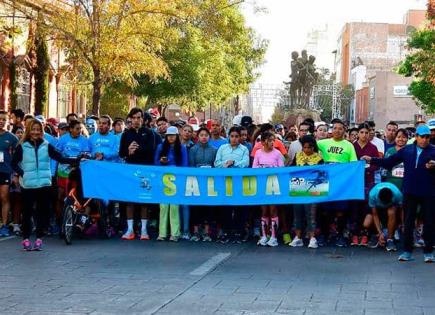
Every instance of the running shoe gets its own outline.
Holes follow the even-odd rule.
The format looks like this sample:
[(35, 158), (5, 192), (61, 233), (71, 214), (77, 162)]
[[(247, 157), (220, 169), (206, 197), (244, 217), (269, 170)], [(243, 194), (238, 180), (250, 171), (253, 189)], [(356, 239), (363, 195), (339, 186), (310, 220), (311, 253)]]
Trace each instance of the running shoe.
[(266, 246), (268, 242), (268, 240), (266, 236), (262, 236), (257, 243), (257, 245)]
[(368, 237), (365, 235), (364, 234), (361, 238), (359, 246), (368, 247)]
[(0, 236), (7, 237), (11, 236), (10, 235), (9, 227), (6, 225), (2, 225), (2, 227), (0, 229)]
[(240, 234), (234, 234), (231, 240), (232, 243), (235, 244), (240, 244), (242, 243), (242, 239)]
[(174, 242), (178, 242), (179, 241), (179, 237), (177, 236), (170, 236), (169, 241)]
[(348, 241), (343, 236), (339, 236), (336, 243), (336, 246), (341, 247), (347, 247), (348, 245)]
[(133, 231), (127, 231), (123, 236), (122, 234), (122, 239), (125, 240), (133, 240), (135, 239), (135, 235)]
[(374, 249), (378, 247), (379, 247), (379, 241), (377, 236), (376, 235), (372, 235), (372, 237), (371, 237), (369, 242), (368, 243), (368, 247)]
[(303, 240), (296, 236), (295, 237), (291, 243), (289, 243), (289, 246), (294, 247), (303, 247), (304, 245)]
[(195, 242), (196, 242), (200, 241), (200, 237), (199, 233), (195, 233), (191, 236), (190, 241)]
[(352, 238), (351, 244), (349, 245), (354, 246), (358, 246), (359, 244), (359, 239), (357, 235), (354, 235)]
[(388, 239), (386, 243), (386, 249), (388, 252), (393, 251), (397, 251), (397, 248), (394, 242), (394, 240), (390, 239)]
[(190, 240), (190, 234), (188, 232), (184, 232), (186, 233), (183, 233), (181, 238), (184, 240)]
[(26, 239), (22, 241), (23, 250), (27, 251), (31, 251), (32, 249), (32, 245), (30, 241), (28, 240), (30, 239)]
[(222, 244), (227, 244), (229, 242), (229, 238), (227, 234), (221, 234), (217, 241)]
[(318, 243), (315, 237), (311, 237), (309, 243), (308, 248), (315, 249), (319, 247), (318, 244)]
[(42, 249), (42, 245), (43, 243), (41, 239), (37, 239), (34, 244), (33, 247), (33, 249), (31, 250), (36, 251), (41, 251)]
[(278, 246), (278, 242), (276, 237), (272, 237), (267, 241), (267, 245), (271, 247), (275, 247)]
[(398, 258), (399, 261), (403, 262), (407, 261), (411, 261), (415, 259), (412, 257), (412, 253), (410, 252), (406, 252), (406, 251), (402, 253)]
[(291, 243), (292, 241), (291, 237), (289, 233), (285, 233), (284, 235), (283, 233), (283, 241), (284, 245), (287, 245)]
[(207, 234), (206, 234), (202, 236), (202, 241), (205, 242), (212, 242), (212, 238)]
[(433, 254), (431, 253), (425, 253), (424, 256), (424, 262), (427, 263), (431, 263), (435, 262), (435, 258)]
[(165, 241), (166, 239), (166, 237), (162, 236), (157, 236), (159, 237), (155, 240), (160, 241)]
[(141, 234), (140, 236), (140, 240), (150, 240), (150, 238), (148, 234)]
[(326, 244), (325, 238), (323, 234), (319, 234), (321, 235), (318, 235), (317, 239), (317, 243), (319, 247), (324, 247)]
[(13, 232), (16, 236), (21, 235), (21, 231), (20, 226), (19, 224), (13, 224)]

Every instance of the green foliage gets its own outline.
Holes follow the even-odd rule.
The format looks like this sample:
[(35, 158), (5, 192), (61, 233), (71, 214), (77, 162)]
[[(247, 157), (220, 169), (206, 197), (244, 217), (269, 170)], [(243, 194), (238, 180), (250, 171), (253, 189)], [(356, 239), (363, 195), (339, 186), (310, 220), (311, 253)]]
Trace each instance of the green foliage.
[(43, 34), (38, 31), (35, 37), (35, 42), (34, 44), (36, 53), (37, 63), (35, 70), (34, 68), (35, 88), (35, 114), (45, 114), (48, 98), (48, 90), (49, 64), (50, 66), (49, 59), (47, 43)]
[(417, 104), (424, 110), (429, 113), (435, 113), (435, 30), (434, 15), (432, 14), (433, 6), (428, 1), (428, 12), (427, 16), (429, 20), (425, 29), (414, 32), (408, 40), (408, 45), (411, 50), (411, 52), (399, 66), (397, 72), (402, 75), (408, 77), (414, 77), (414, 80), (408, 89), (415, 98)]
[(244, 19), (237, 6), (228, 6), (220, 10), (219, 14), (211, 12), (217, 2), (227, 3), (228, 1), (209, 0), (202, 3), (200, 14), (193, 20), (180, 26), (184, 38), (170, 49), (163, 51), (163, 59), (167, 62), (170, 78), (152, 80), (147, 76), (142, 76), (138, 79), (139, 85), (135, 90), (135, 94), (148, 96), (151, 103), (155, 105), (162, 105), (177, 103), (187, 110), (193, 111), (202, 109), (210, 103), (217, 107), (221, 106), (229, 99), (248, 90), (249, 86), (257, 77), (255, 70), (263, 60), (267, 43), (256, 38), (253, 30), (246, 27)]
[(126, 117), (128, 113), (128, 102), (127, 95), (131, 94), (131, 90), (126, 84), (119, 82), (113, 82), (104, 89), (101, 100), (101, 113), (110, 115), (112, 118), (119, 117)]
[(423, 80), (421, 81), (413, 81), (409, 87), (409, 90), (414, 97), (419, 101), (418, 103), (423, 110), (430, 114), (435, 114), (435, 85)]

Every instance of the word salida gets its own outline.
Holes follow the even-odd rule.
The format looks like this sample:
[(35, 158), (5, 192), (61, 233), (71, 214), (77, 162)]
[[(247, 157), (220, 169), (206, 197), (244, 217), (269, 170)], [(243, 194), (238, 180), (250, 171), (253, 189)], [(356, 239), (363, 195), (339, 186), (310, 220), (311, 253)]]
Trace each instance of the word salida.
[[(201, 191), (206, 192), (207, 197), (215, 197), (221, 194), (228, 196), (233, 196), (234, 194), (233, 177), (228, 176), (224, 178), (224, 186), (220, 185), (220, 190), (215, 185), (215, 177), (207, 177), (205, 181), (199, 182), (197, 176), (186, 176), (183, 195), (187, 197), (196, 196), (201, 196), (200, 183), (207, 186)], [(253, 196), (257, 195), (258, 189), (257, 180), (256, 176), (242, 176), (242, 196)], [(176, 196), (178, 187), (175, 183), (177, 177), (173, 174), (166, 174), (162, 176), (163, 187), (164, 185), (163, 193), (167, 196)], [(277, 175), (268, 175), (266, 181), (265, 195), (281, 195), (280, 186)]]

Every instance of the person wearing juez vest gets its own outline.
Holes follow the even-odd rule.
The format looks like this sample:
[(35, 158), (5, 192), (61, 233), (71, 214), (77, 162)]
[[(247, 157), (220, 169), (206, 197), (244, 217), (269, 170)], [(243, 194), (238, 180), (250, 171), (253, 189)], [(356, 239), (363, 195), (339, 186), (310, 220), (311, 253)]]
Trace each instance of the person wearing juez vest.
[[(42, 137), (44, 136), (42, 123), (33, 118), (28, 124), (23, 137), (17, 146), (13, 155), (11, 164), (12, 168), (19, 176), (19, 183), (22, 188), (22, 198), (23, 202), (22, 221), (23, 249), (27, 251), (34, 250), (38, 251), (42, 249), (42, 237), (48, 221), (48, 213), (50, 198), (50, 191), (52, 183), (52, 175), (50, 167), (50, 158), (65, 164), (73, 164), (78, 162), (80, 157), (76, 158), (65, 158), (50, 144)], [(30, 240), (32, 228), (32, 217), (33, 215), (36, 223), (36, 240), (32, 247)], [(36, 210), (33, 212), (33, 207), (36, 202)]]
[(424, 252), (424, 261), (428, 263), (435, 262), (433, 254), (434, 234), (434, 224), (435, 214), (433, 210), (435, 202), (435, 146), (430, 144), (430, 128), (426, 125), (420, 125), (416, 131), (416, 141), (412, 144), (408, 145), (396, 153), (385, 159), (373, 158), (364, 155), (362, 159), (370, 163), (389, 169), (403, 162), (404, 168), (404, 174), (402, 188), (404, 199), (403, 205), (405, 214), (404, 251), (399, 257), (399, 261), (406, 261), (413, 260), (412, 254), (413, 246), (413, 233), (417, 211), (419, 207), (423, 217), (424, 229), (423, 237), (425, 241)]

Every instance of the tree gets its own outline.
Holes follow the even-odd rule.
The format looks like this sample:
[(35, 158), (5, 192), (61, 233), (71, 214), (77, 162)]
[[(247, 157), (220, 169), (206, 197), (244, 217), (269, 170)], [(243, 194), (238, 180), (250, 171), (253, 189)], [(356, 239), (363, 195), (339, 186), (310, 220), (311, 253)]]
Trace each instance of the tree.
[(195, 9), (188, 0), (73, 0), (66, 2), (39, 0), (33, 0), (31, 6), (23, 1), (1, 0), (18, 9), (28, 17), (35, 18), (34, 14), (35, 8), (45, 17), (41, 26), (47, 31), (55, 34), (56, 39), (61, 47), (66, 47), (70, 61), (75, 66), (77, 71), (88, 74), (93, 86), (92, 109), (93, 114), (99, 114), (102, 88), (106, 85), (116, 80), (124, 81), (132, 86), (136, 83), (134, 75), (147, 74), (152, 80), (161, 77), (169, 77), (168, 69), (161, 52), (175, 43), (182, 35), (179, 31), (178, 25), (184, 20), (195, 14)]
[(224, 103), (230, 98), (247, 91), (249, 86), (257, 77), (255, 70), (263, 60), (267, 42), (259, 40), (252, 29), (246, 27), (244, 19), (237, 4), (231, 4), (226, 0), (208, 0), (202, 2), (198, 11), (198, 15), (187, 23), (180, 25), (183, 35), (183, 40), (178, 42), (176, 46), (163, 52), (163, 59), (167, 62), (170, 75), (170, 78), (162, 78), (154, 81), (148, 76), (141, 76), (135, 94), (149, 96), (148, 101), (156, 105), (164, 105), (175, 103), (190, 111), (201, 109), (210, 104), (218, 106)]
[(35, 114), (43, 114), (45, 113), (48, 97), (48, 87), (49, 65), (49, 60), (47, 44), (46, 39), (44, 35), (38, 27), (35, 36), (34, 48), (36, 55), (36, 66), (33, 71), (34, 75), (35, 83)]
[(435, 113), (435, 1), (429, 0), (428, 3), (427, 17), (428, 21), (425, 28), (414, 32), (408, 40), (408, 47), (410, 48), (411, 52), (401, 64), (398, 69), (398, 73), (408, 77), (414, 77), (414, 81), (410, 84), (409, 89), (410, 93), (415, 97), (418, 105), (428, 113)]

